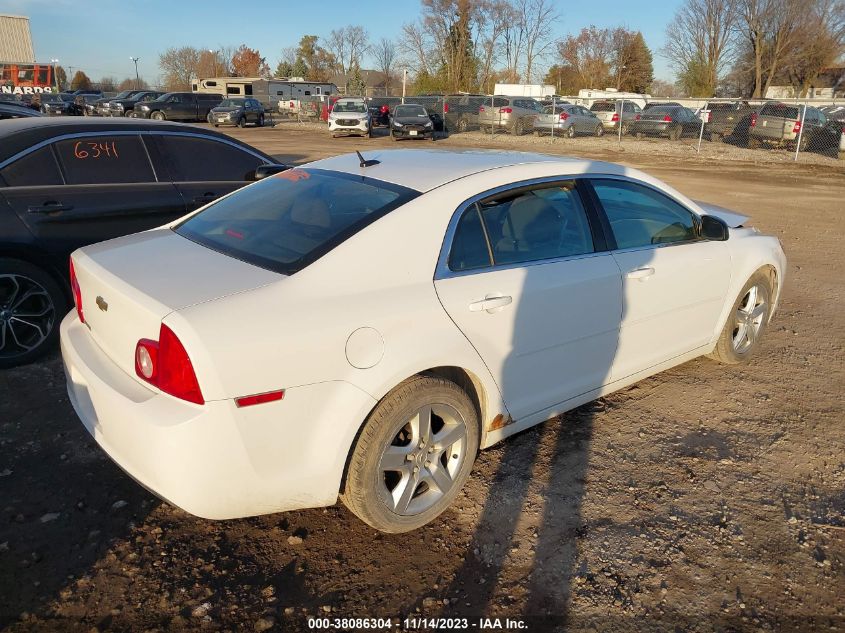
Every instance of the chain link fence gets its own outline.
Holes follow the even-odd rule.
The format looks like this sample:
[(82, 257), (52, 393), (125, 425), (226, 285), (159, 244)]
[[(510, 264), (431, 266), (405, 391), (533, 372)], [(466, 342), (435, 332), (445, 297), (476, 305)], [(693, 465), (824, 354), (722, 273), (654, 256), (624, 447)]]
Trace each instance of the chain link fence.
[(536, 98), (461, 94), (444, 96), (429, 95), (406, 97), (405, 103), (419, 103), (427, 108), (437, 126), (442, 122), (443, 130), (450, 135), (466, 135), (468, 139), (482, 135), (514, 147), (536, 151), (545, 143), (572, 143), (574, 147), (620, 148), (644, 152), (660, 153), (674, 149), (706, 155), (734, 154), (753, 159), (763, 151), (780, 160), (800, 160), (802, 155), (834, 159), (845, 158), (845, 102), (798, 100), (756, 100), (729, 98), (703, 100), (633, 99), (597, 99), (585, 100), (574, 97)]

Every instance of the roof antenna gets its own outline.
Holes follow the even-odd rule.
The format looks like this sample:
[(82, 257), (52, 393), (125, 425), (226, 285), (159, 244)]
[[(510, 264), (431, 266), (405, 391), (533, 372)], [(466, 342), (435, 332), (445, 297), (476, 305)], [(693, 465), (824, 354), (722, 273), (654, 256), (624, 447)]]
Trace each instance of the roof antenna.
[(375, 159), (369, 160), (365, 160), (361, 153), (357, 149), (355, 151), (360, 161), (360, 167), (363, 168), (380, 164), (380, 161)]

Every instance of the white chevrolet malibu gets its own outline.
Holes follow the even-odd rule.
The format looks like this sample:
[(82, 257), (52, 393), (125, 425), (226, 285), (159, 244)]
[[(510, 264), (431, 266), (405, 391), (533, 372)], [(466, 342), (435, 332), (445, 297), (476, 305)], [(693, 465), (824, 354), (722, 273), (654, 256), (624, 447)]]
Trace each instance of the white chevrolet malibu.
[(478, 450), (577, 406), (703, 354), (730, 364), (746, 360), (755, 350), (778, 301), (786, 268), (779, 241), (742, 224), (747, 218), (691, 199), (645, 173), (610, 163), (519, 153), (397, 150), (331, 158), (279, 173), (231, 194), (170, 225), (79, 249), (70, 260), (76, 307), (61, 323), (61, 340), (70, 400), (85, 426), (111, 458), (136, 480), (168, 501), (200, 517), (224, 519), (334, 504), (339, 496), (356, 515), (378, 530), (401, 533), (429, 522), (450, 504), (468, 477)]

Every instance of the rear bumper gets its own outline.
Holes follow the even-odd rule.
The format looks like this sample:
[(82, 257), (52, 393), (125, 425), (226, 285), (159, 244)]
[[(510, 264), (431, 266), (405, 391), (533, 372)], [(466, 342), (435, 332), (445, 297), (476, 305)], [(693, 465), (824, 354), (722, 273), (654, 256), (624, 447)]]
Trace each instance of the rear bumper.
[(668, 134), (673, 125), (673, 124), (665, 122), (658, 122), (652, 123), (640, 121), (636, 121), (631, 125), (630, 130), (632, 133), (651, 134), (659, 135)]
[(239, 410), (231, 399), (195, 405), (155, 391), (123, 372), (97, 345), (73, 310), (61, 323), (61, 347), (70, 401), (86, 429), (115, 463), (150, 491), (190, 513), (207, 519), (229, 519), (332, 504), (336, 501), (346, 457), (355, 431), (375, 402), (370, 396), (346, 382), (334, 381), (287, 389), (284, 400)]

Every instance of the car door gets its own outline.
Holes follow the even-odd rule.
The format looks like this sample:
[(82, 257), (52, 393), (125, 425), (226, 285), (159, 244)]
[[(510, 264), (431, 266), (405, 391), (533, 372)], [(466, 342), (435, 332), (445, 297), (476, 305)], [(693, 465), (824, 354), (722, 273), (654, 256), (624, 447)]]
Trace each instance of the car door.
[(434, 285), (444, 308), (478, 352), (496, 380), (511, 415), (518, 420), (596, 388), (607, 382), (616, 346), (621, 313), (621, 274), (612, 255), (607, 252), (595, 218), (582, 201), (577, 182), (567, 181), (511, 189), (463, 206), (453, 220), (452, 239), (446, 241)]
[(711, 340), (726, 298), (730, 279), (730, 257), (726, 242), (712, 242), (700, 238), (698, 217), (677, 201), (648, 185), (620, 179), (592, 179), (591, 183), (615, 240), (613, 256), (621, 269), (623, 289), (623, 311), (618, 350), (612, 367), (611, 380), (618, 380), (708, 344)]
[(582, 133), (589, 134), (593, 133), (598, 122), (595, 116), (587, 110), (580, 106), (573, 106), (571, 109), (576, 119), (577, 125), (577, 131)]
[(94, 133), (62, 138), (15, 158), (1, 169), (0, 173), (9, 186), (1, 190), (8, 203), (46, 250), (55, 253), (68, 253), (80, 246), (156, 227), (185, 214), (185, 204), (172, 182), (158, 180), (141, 137), (136, 133)]
[(220, 138), (193, 133), (179, 134), (157, 134), (152, 137), (156, 145), (156, 161), (160, 160), (182, 197), (188, 211), (194, 210), (253, 181), (256, 167), (268, 162), (261, 156)]

